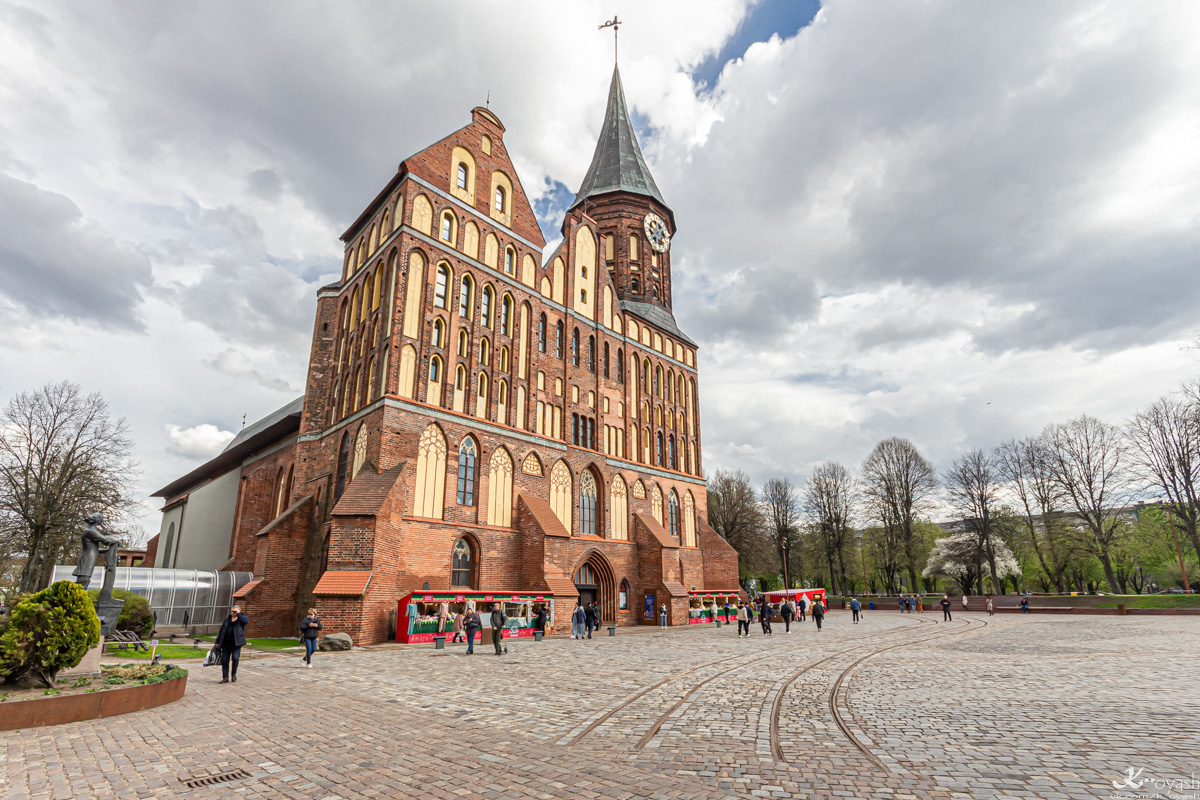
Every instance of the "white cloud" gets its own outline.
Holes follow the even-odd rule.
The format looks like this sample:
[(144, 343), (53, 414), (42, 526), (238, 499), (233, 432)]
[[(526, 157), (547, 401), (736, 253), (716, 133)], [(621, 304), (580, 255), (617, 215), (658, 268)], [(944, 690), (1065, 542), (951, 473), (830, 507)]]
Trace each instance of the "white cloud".
[(169, 442), (168, 447), (175, 453), (186, 458), (207, 460), (219, 454), (236, 435), (232, 432), (222, 430), (213, 424), (205, 423), (182, 429), (179, 425), (168, 423), (164, 427)]
[(0, 178), (34, 200), (14, 205), (24, 224), (4, 241), (21, 253), (2, 262), (0, 384), (5, 394), (68, 375), (103, 393), (135, 429), (146, 493), (195, 466), (219, 437), (287, 402), (304, 382), (316, 289), (340, 270), (340, 234), (391, 176), (400, 160), (464, 124), (490, 93), (527, 192), (541, 198), (559, 181), (574, 191), (590, 160), (610, 78), (612, 37), (594, 29), (615, 10), (621, 18), (622, 73), (628, 99), (653, 135), (641, 142), (681, 228), (673, 243), (676, 317), (701, 348), (701, 400), (706, 464), (797, 477), (828, 457), (856, 466), (877, 438), (907, 434), (937, 461), (1085, 411), (1116, 420), (1196, 371), (1196, 353), (1178, 347), (1195, 336), (1200, 286), (1192, 279), (1200, 232), (1200, 47), (1194, 37), (1200, 6), (1182, 4), (1150, 15), (1131, 4), (1045, 3), (997, 4), (831, 2), (797, 36), (755, 44), (699, 96), (688, 75), (733, 37), (750, 4), (714, 1), (596, 7), (551, 2), (510, 7), (476, 1), (426, 7), (360, 3), (339, 10), (280, 2), (142, 7), (102, 3), (0, 8)]

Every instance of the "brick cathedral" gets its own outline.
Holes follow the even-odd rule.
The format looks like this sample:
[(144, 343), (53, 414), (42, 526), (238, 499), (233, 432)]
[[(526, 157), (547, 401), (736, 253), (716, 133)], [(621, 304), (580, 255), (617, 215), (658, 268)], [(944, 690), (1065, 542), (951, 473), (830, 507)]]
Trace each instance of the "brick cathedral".
[[(636, 143), (618, 71), (614, 71), (603, 125), (589, 169), (562, 223), (562, 242), (549, 256), (533, 211), (506, 150), (503, 124), (489, 109), (474, 108), (471, 123), (407, 159), (344, 234), (345, 254), (341, 280), (320, 289), (304, 398), (243, 432), (227, 451), (239, 470), (224, 569), (253, 571), (253, 580), (236, 594), (259, 635), (291, 633), (306, 608), (316, 606), (328, 632), (343, 630), (366, 644), (388, 637), (389, 615), (406, 592), (467, 589), (553, 593), (560, 621), (579, 598), (599, 600), (605, 620), (626, 626), (643, 623), (648, 602), (667, 607), (671, 625), (688, 623), (689, 596), (707, 590), (738, 591), (737, 553), (707, 525), (695, 343), (679, 329), (672, 312), (671, 241), (677, 225)], [(204, 468), (160, 491), (170, 509), (186, 502)], [(177, 553), (188, 538), (181, 507)]]

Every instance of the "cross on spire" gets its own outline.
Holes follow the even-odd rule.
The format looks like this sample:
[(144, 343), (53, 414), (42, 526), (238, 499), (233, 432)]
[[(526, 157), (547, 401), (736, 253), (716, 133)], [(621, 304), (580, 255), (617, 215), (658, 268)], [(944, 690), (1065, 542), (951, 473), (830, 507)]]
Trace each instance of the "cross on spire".
[(618, 55), (618, 31), (621, 23), (615, 14), (613, 19), (599, 26), (598, 30), (602, 30), (606, 28), (612, 28), (614, 35), (614, 63), (616, 63)]

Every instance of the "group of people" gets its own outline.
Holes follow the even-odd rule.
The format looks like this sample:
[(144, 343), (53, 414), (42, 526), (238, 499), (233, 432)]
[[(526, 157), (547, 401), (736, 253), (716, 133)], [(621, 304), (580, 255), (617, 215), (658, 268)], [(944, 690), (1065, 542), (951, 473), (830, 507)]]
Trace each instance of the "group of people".
[[(572, 639), (591, 639), (593, 631), (599, 629), (601, 622), (601, 613), (598, 601), (585, 604), (577, 601), (575, 608), (572, 614)], [(544, 623), (541, 627), (544, 633)]]
[[(736, 609), (736, 617), (738, 624), (738, 637), (749, 637), (750, 624), (756, 617), (759, 621), (764, 635), (773, 635), (772, 618), (776, 610), (763, 594), (747, 602), (738, 601)], [(815, 598), (810, 602), (807, 597), (801, 596), (798, 602), (788, 598), (779, 604), (778, 613), (785, 626), (784, 634), (790, 633), (790, 625), (793, 620), (805, 621), (810, 614), (818, 631), (822, 630), (825, 613), (827, 608), (821, 598)], [(727, 618), (735, 613), (728, 600), (723, 610)]]
[(923, 603), (919, 594), (914, 594), (910, 595), (900, 594), (898, 597), (899, 609), (901, 613), (924, 613), (924, 608)]

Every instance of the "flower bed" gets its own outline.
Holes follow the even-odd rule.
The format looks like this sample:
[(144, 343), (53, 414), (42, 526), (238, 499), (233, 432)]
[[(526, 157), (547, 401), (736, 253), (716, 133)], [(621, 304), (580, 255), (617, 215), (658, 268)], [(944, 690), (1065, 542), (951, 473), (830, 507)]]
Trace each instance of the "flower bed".
[(51, 689), (0, 689), (0, 731), (36, 727), (114, 716), (166, 704), (182, 697), (186, 686), (187, 670), (157, 665), (103, 666), (101, 678), (64, 678)]

